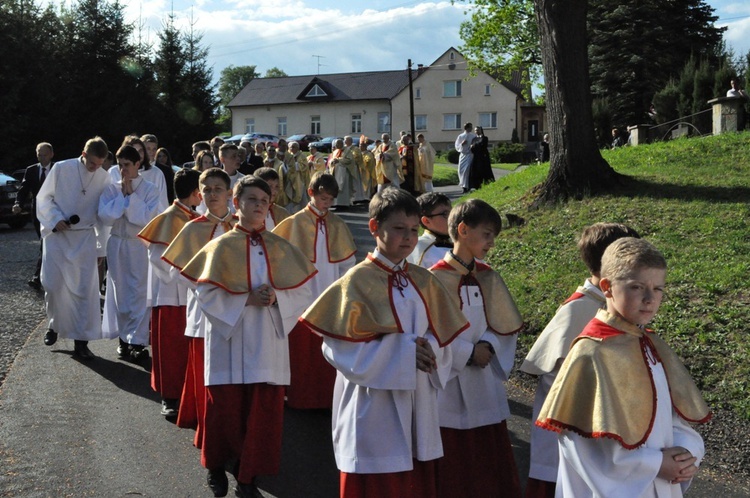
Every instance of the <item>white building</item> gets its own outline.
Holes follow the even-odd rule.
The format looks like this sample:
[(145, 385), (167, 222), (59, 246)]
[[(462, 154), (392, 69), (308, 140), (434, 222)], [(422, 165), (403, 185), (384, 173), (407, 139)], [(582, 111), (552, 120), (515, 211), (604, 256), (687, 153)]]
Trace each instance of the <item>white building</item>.
[[(272, 78), (255, 78), (227, 105), (232, 113), (232, 134), (256, 132), (285, 136), (312, 133), (324, 136), (365, 135), (373, 139), (386, 132), (398, 138), (399, 130), (409, 131), (409, 77), (407, 69), (399, 70)], [(466, 122), (483, 127), (490, 142), (510, 142), (515, 128), (521, 142), (537, 142), (546, 128), (545, 108), (524, 101), (519, 76), (511, 82), (503, 82), (484, 72), (471, 76), (464, 58), (456, 49), (450, 48), (429, 66), (420, 66), (412, 70), (415, 124), (415, 133), (423, 133), (436, 148), (450, 148)]]

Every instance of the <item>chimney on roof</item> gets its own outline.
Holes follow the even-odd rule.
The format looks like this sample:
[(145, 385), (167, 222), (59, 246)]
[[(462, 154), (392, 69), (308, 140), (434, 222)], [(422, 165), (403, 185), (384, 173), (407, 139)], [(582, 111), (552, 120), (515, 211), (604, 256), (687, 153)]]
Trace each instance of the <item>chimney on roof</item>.
[(424, 64), (418, 64), (417, 67), (417, 71), (418, 75), (421, 75), (425, 70)]

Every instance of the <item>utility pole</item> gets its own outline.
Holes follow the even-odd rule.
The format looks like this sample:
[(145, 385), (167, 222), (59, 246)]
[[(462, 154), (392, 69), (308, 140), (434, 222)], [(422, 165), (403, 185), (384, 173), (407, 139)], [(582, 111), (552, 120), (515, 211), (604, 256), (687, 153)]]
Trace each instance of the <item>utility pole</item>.
[(408, 70), (409, 92), (410, 116), (410, 131), (413, 143), (416, 143), (415, 127), (414, 104), (413, 86), (412, 73), (412, 60), (408, 58)]

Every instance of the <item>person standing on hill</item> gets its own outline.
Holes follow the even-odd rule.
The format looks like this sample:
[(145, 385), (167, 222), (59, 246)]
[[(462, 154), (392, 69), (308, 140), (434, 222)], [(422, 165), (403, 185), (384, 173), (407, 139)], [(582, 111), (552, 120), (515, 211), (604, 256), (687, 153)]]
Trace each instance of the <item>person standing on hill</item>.
[(471, 146), (476, 136), (472, 131), (473, 127), (471, 123), (464, 124), (464, 132), (459, 135), (456, 140), (454, 145), (459, 154), (458, 172), (459, 176), (459, 185), (462, 189), (464, 193), (468, 192), (470, 188), (469, 181), (470, 170), (473, 159), (473, 155), (471, 150)]

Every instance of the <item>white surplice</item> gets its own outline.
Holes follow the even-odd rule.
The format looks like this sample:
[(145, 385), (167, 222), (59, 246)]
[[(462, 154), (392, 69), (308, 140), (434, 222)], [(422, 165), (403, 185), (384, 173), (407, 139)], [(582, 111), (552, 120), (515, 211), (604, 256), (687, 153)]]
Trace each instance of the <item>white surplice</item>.
[(473, 141), (477, 137), (473, 132), (465, 131), (458, 136), (454, 144), (455, 148), (459, 153), (458, 173), (459, 175), (459, 186), (465, 189), (469, 188), (469, 175), (471, 166), (473, 159), (473, 154), (470, 147)]
[[(324, 223), (318, 225), (319, 234), (316, 239), (315, 254), (315, 260), (314, 264), (318, 272), (311, 280), (311, 285), (313, 296), (318, 296), (356, 264), (356, 257), (355, 253), (343, 261), (333, 263), (329, 262), (328, 242), (327, 225)], [(319, 215), (323, 214), (311, 204), (307, 205)], [(335, 216), (332, 212), (327, 216)]]
[(118, 337), (129, 344), (148, 345), (149, 337), (150, 306), (147, 301), (149, 285), (149, 265), (147, 248), (137, 235), (159, 212), (160, 193), (155, 185), (140, 176), (132, 181), (133, 193), (128, 196), (123, 195), (121, 182), (114, 183), (105, 189), (99, 200), (99, 216), (103, 224), (111, 227), (110, 236), (107, 246), (107, 289), (102, 326), (103, 336), (107, 338)]
[(530, 463), (529, 476), (535, 479), (556, 483), (559, 463), (559, 455), (557, 449), (558, 439), (556, 433), (539, 427), (534, 423), (537, 419), (546, 398), (572, 342), (596, 315), (597, 311), (605, 306), (606, 301), (602, 291), (587, 279), (582, 286), (587, 294), (562, 305), (540, 335), (519, 370), (529, 374), (539, 376), (532, 412), (530, 439)]
[(426, 230), (419, 238), (416, 246), (413, 252), (407, 257), (407, 261), (412, 264), (418, 265), (428, 269), (442, 260), (450, 249), (447, 247), (438, 247), (435, 245), (436, 237), (434, 234)]
[[(141, 168), (139, 171), (139, 175), (156, 186), (158, 193), (159, 202), (157, 214), (162, 212), (169, 207), (166, 182), (164, 175), (159, 168), (152, 166), (151, 168), (145, 169)], [(108, 171), (113, 183), (120, 182), (121, 180), (121, 174), (117, 166), (113, 166)]]
[[(205, 331), (205, 385), (266, 383), (276, 385), (288, 385), (290, 381), (288, 335), (299, 317), (312, 301), (312, 294), (308, 282), (292, 290), (275, 290), (277, 305), (265, 307), (245, 305), (249, 294), (232, 294), (210, 283), (196, 283), (196, 292), (199, 305), (207, 324)], [(271, 286), (263, 245), (252, 246), (248, 243), (250, 280), (256, 288), (264, 284)]]
[[(45, 290), (46, 309), (50, 328), (58, 333), (59, 337), (80, 340), (102, 339), (97, 266), (97, 231), (101, 234), (101, 225), (98, 218), (99, 196), (112, 181), (106, 172), (100, 168), (92, 172), (88, 171), (79, 158), (57, 162), (48, 175), (37, 196), (37, 217), (40, 221), (44, 247), (40, 280)], [(70, 220), (73, 215), (79, 216), (79, 222), (71, 225), (71, 229), (58, 232), (51, 232), (59, 221)]]
[[(482, 293), (477, 285), (462, 285), (460, 291), (462, 311), (471, 325), (448, 346), (452, 354), (451, 378), (443, 390), (438, 392), (438, 402), (441, 426), (454, 429), (471, 429), (502, 422), (510, 416), (510, 412), (505, 385), (514, 362), (516, 343), (518, 334), (499, 335), (488, 329)], [(480, 339), (489, 342), (496, 351), (487, 367), (466, 366), (471, 356), (474, 346)]]
[[(440, 458), (443, 454), (438, 418), (437, 391), (446, 384), (450, 371), (451, 354), (448, 348), (440, 348), (434, 336), (428, 332), (429, 323), (424, 303), (412, 284), (403, 289), (403, 295), (395, 288), (373, 290), (377, 292), (390, 292), (393, 305), (404, 332), (387, 334), (368, 342), (353, 342), (324, 336), (323, 355), (337, 370), (332, 412), (333, 438), (335, 457), (339, 470), (349, 473), (387, 473), (413, 470), (413, 458), (424, 461)], [(437, 367), (430, 375), (416, 369), (416, 340), (419, 336), (427, 338), (436, 356)], [(389, 268), (395, 266), (376, 252), (372, 255)]]
[(657, 477), (662, 460), (662, 449), (679, 445), (698, 458), (695, 465), (699, 465), (704, 455), (704, 446), (701, 436), (673, 411), (667, 380), (661, 363), (649, 364), (656, 389), (657, 408), (652, 430), (643, 446), (632, 450), (623, 448), (619, 442), (608, 438), (586, 438), (565, 430), (558, 436), (560, 461), (555, 498), (680, 498), (691, 483), (671, 484), (665, 480)]

